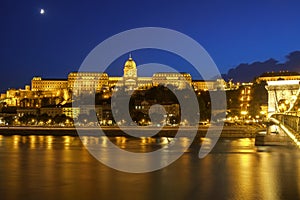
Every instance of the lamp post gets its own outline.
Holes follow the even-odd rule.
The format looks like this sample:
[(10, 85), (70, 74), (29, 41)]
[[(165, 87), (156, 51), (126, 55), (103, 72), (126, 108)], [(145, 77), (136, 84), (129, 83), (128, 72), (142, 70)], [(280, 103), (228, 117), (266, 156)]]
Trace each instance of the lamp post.
[(244, 110), (243, 111), (242, 109), (241, 114), (243, 117), (243, 123), (245, 120), (245, 118), (248, 113), (248, 111)]

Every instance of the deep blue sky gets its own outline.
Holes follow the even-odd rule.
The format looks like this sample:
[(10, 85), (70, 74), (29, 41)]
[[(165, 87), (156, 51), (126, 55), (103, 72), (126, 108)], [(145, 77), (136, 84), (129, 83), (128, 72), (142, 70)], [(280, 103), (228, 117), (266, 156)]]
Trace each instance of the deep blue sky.
[[(214, 60), (222, 73), (226, 73), (229, 69), (241, 63), (250, 63), (256, 61), (263, 61), (271, 57), (284, 62), (284, 56), (293, 51), (300, 50), (300, 1), (270, 0), (241, 0), (233, 1), (229, 0), (185, 1), (165, 1), (161, 0), (137, 1), (117, 1), (49, 0), (2, 0), (0, 4), (0, 15), (1, 29), (0, 33), (1, 55), (0, 63), (1, 69), (0, 77), (1, 81), (0, 92), (10, 87), (18, 88), (30, 83), (31, 78), (37, 75), (50, 78), (65, 78), (70, 71), (76, 71), (87, 54), (98, 44), (107, 38), (122, 31), (133, 28), (151, 26), (170, 28), (184, 33), (198, 41), (208, 52)], [(139, 65), (148, 61), (146, 55), (133, 57)], [(41, 8), (45, 9), (46, 15), (38, 14)], [(123, 55), (121, 64), (126, 59)]]

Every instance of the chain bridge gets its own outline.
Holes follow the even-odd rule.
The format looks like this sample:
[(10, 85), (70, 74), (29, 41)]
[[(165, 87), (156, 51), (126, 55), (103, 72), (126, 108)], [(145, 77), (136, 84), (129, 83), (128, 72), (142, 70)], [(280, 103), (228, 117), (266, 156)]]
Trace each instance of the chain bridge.
[(268, 81), (266, 88), (268, 92), (268, 115), (269, 121), (277, 125), (281, 130), (281, 132), (285, 133), (296, 145), (300, 147), (300, 84), (299, 80), (280, 80), (276, 81)]

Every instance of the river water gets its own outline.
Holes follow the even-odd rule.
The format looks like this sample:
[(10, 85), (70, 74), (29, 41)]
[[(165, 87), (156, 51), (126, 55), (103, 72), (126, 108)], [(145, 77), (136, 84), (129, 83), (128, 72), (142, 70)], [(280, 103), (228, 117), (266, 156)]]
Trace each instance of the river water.
[[(253, 138), (220, 139), (211, 153), (202, 159), (198, 159), (198, 151), (203, 140), (197, 139), (185, 153), (176, 161), (167, 167), (154, 172), (139, 174), (133, 174), (117, 171), (102, 164), (89, 154), (78, 137), (66, 136), (16, 136), (0, 136), (0, 193), (1, 199), (126, 199), (209, 199), (262, 199), (266, 200), (289, 199), (300, 199), (300, 151), (292, 145), (286, 146), (277, 146), (255, 147)], [(150, 139), (132, 139), (120, 137), (110, 139), (117, 144), (122, 145), (138, 152), (157, 148), (157, 141)], [(105, 143), (105, 138), (86, 137), (83, 142), (87, 143), (96, 142), (100, 144)]]

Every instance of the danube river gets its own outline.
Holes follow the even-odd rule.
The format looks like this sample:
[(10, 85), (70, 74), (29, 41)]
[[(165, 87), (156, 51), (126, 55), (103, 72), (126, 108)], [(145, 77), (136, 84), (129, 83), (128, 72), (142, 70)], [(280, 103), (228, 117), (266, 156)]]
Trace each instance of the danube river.
[[(194, 141), (191, 147), (179, 159), (169, 166), (160, 170), (148, 173), (138, 174), (132, 174), (118, 171), (110, 168), (100, 163), (87, 151), (78, 137), (66, 136), (0, 136), (0, 189), (1, 199), (129, 199), (218, 199), (264, 199), (268, 200), (287, 199), (300, 199), (300, 151), (292, 146), (276, 146), (254, 147), (254, 138), (244, 138), (220, 139), (212, 152), (202, 159), (198, 159), (198, 151), (203, 140), (199, 138)], [(138, 139), (119, 137), (111, 138), (111, 140), (122, 148), (128, 148), (137, 152), (151, 151), (166, 142), (168, 138), (154, 139)], [(87, 136), (83, 138), (83, 143), (96, 143), (105, 146), (106, 138), (99, 138)], [(186, 141), (182, 138), (183, 146)]]

